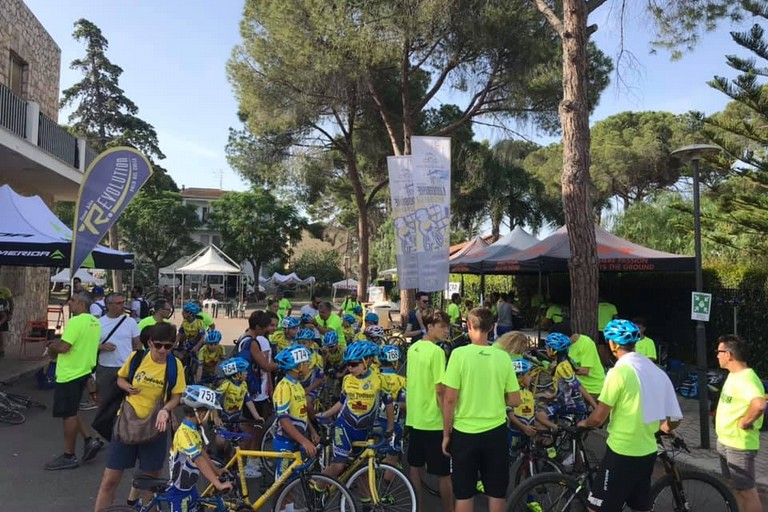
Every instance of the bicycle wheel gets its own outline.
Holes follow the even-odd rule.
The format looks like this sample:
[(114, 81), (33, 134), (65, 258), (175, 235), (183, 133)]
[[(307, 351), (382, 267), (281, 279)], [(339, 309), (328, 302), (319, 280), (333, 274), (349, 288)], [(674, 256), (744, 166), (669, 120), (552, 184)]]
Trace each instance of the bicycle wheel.
[(10, 408), (2, 408), (0, 411), (0, 422), (17, 425), (25, 422), (25, 416), (20, 412), (14, 409)]
[(283, 510), (289, 503), (293, 503), (295, 510), (305, 510), (309, 512), (330, 512), (334, 511), (345, 512), (356, 512), (354, 501), (348, 490), (336, 479), (316, 473), (308, 473), (293, 480), (283, 487), (275, 501), (273, 508), (275, 512)]
[(375, 463), (374, 472), (375, 470), (374, 480), (379, 503), (372, 503), (369, 482), (369, 468), (367, 464), (352, 474), (346, 483), (347, 488), (355, 500), (356, 507), (360, 509), (369, 508), (374, 510), (408, 512), (416, 512), (417, 504), (415, 491), (411, 483), (405, 474), (395, 466), (385, 463)]
[[(277, 429), (277, 419), (274, 417), (268, 427), (265, 424), (266, 430), (261, 443), (260, 450), (266, 452), (274, 452), (274, 440)], [(262, 469), (266, 471), (272, 478), (275, 474), (276, 465), (280, 459), (267, 457), (263, 457), (261, 465)]]
[(13, 402), (14, 402), (27, 408), (34, 408), (45, 409), (48, 407), (46, 405), (39, 402), (33, 400), (26, 396), (10, 393), (5, 393), (6, 398)]
[(517, 487), (522, 482), (536, 475), (544, 473), (564, 473), (558, 462), (542, 457), (533, 457), (530, 461), (525, 457), (515, 463), (513, 469), (514, 487)]
[(666, 474), (654, 482), (651, 487), (651, 493), (653, 505), (652, 509), (656, 512), (688, 511), (733, 512), (738, 510), (735, 496), (722, 482), (715, 477), (708, 474), (696, 471), (684, 471), (679, 472), (682, 485), (682, 494), (679, 495), (680, 503), (675, 495), (680, 494), (673, 489), (675, 481), (672, 474)]
[(507, 512), (529, 512), (533, 510), (544, 512), (588, 512), (587, 493), (582, 487), (578, 479), (572, 476), (553, 473), (543, 473), (523, 481), (513, 492), (507, 504)]

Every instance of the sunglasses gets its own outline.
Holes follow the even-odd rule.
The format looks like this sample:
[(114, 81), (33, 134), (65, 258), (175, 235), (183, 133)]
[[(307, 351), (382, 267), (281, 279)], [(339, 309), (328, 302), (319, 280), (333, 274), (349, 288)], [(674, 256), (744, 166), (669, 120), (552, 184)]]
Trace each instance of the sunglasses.
[(347, 367), (352, 368), (360, 366), (362, 363), (359, 361), (355, 361), (357, 362), (349, 362), (347, 363)]
[(153, 342), (153, 346), (158, 350), (163, 349), (167, 351), (173, 350), (172, 349), (174, 345), (173, 343), (165, 343)]

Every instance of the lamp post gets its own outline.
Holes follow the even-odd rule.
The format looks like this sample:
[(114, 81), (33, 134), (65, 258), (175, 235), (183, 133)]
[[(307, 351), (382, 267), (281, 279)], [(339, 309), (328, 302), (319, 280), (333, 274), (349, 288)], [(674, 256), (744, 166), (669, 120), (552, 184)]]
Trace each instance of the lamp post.
[[(720, 152), (721, 148), (717, 146), (705, 144), (694, 144), (677, 149), (670, 154), (684, 162), (691, 162), (693, 166), (694, 239), (695, 245), (695, 285), (697, 293), (703, 291), (701, 231), (700, 180), (700, 161), (702, 157)], [(707, 378), (707, 360), (705, 330), (705, 323), (697, 320), (696, 327), (696, 345), (700, 426), (700, 434), (701, 448), (710, 449), (709, 428), (709, 412)]]

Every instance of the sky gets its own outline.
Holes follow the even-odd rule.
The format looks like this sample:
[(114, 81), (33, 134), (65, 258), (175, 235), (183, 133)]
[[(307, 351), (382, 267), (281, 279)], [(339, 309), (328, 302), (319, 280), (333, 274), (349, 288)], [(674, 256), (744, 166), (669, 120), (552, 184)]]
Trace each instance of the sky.
[[(237, 104), (226, 76), (225, 66), (233, 48), (239, 41), (239, 23), (243, 4), (241, 0), (206, 1), (202, 0), (24, 0), (62, 49), (61, 89), (65, 89), (80, 80), (79, 74), (69, 68), (69, 63), (84, 54), (84, 46), (71, 38), (74, 22), (83, 16), (95, 23), (109, 41), (108, 57), (125, 71), (119, 81), (127, 96), (139, 106), (139, 116), (156, 127), (161, 149), (167, 157), (162, 164), (180, 186), (242, 190), (248, 187), (227, 164), (224, 151), (229, 127), (238, 127)], [(615, 6), (618, 0), (611, 0), (596, 11), (590, 21), (600, 27), (592, 38), (604, 52), (613, 57), (619, 51), (623, 28), (624, 47), (633, 58), (623, 60), (621, 83), (614, 75), (591, 119), (591, 123), (626, 110), (663, 110), (679, 113), (696, 110), (712, 113), (722, 109), (728, 98), (705, 84), (717, 74), (732, 78), (736, 74), (725, 63), (725, 54), (744, 53), (731, 39), (728, 25), (705, 35), (695, 51), (672, 63), (667, 52), (650, 55), (649, 37), (653, 32), (652, 22), (640, 11), (627, 13), (624, 25), (619, 22)], [(538, 133), (532, 126), (518, 126), (517, 130), (527, 138), (545, 144), (558, 139)], [(495, 141), (507, 137), (503, 131), (477, 127), (477, 137)], [(65, 124), (68, 111), (62, 110), (59, 121)], [(442, 101), (455, 99), (450, 95), (442, 95)]]

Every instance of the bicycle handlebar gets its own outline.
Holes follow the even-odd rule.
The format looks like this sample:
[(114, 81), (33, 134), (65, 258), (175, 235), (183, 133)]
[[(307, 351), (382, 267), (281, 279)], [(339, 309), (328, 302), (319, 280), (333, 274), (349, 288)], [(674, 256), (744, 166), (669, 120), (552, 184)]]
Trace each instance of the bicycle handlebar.
[(230, 431), (224, 428), (216, 428), (214, 430), (215, 434), (221, 437), (226, 440), (233, 441), (240, 441), (250, 439), (254, 436), (245, 432), (236, 432)]

